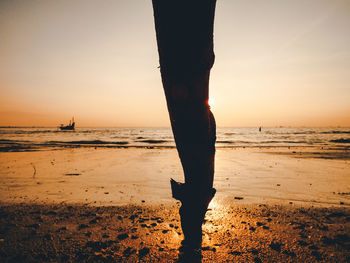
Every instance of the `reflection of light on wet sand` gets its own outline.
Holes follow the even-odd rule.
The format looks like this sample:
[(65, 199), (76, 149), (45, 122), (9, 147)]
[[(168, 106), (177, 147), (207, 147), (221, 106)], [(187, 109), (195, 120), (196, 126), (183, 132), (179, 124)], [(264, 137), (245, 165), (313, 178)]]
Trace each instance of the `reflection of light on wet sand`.
[(203, 242), (206, 244), (211, 244), (213, 241), (209, 237), (209, 235), (222, 229), (221, 225), (214, 223), (218, 222), (227, 215), (227, 208), (221, 203), (217, 201), (219, 200), (213, 199), (210, 203), (205, 218), (205, 224), (203, 224), (202, 230), (205, 235), (203, 237)]
[(208, 207), (208, 211), (206, 215), (206, 217), (207, 219), (216, 220), (223, 217), (225, 213), (226, 208), (225, 205), (224, 205), (216, 199), (214, 198), (210, 203)]
[(174, 231), (172, 231), (172, 239), (174, 240), (172, 240), (174, 244), (176, 244), (180, 243), (183, 239), (183, 235), (179, 235), (178, 232)]

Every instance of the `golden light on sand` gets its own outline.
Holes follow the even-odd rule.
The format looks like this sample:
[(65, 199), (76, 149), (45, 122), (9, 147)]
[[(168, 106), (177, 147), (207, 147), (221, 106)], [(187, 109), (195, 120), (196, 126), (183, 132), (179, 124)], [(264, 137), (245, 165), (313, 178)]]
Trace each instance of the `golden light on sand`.
[(218, 202), (218, 200), (214, 198), (210, 203), (208, 207), (208, 213), (206, 214), (206, 218), (210, 220), (216, 220), (223, 217), (225, 215), (222, 213), (225, 209), (225, 206)]
[(216, 196), (210, 203), (208, 207), (208, 210), (205, 217), (206, 221), (206, 222), (202, 227), (204, 233), (208, 233), (203, 237), (203, 242), (206, 244), (210, 245), (214, 245), (217, 241), (215, 240), (211, 240), (209, 237), (211, 233), (214, 233), (222, 229), (222, 226), (215, 223), (213, 222), (217, 222), (221, 220), (227, 216), (227, 207), (223, 206), (218, 200)]

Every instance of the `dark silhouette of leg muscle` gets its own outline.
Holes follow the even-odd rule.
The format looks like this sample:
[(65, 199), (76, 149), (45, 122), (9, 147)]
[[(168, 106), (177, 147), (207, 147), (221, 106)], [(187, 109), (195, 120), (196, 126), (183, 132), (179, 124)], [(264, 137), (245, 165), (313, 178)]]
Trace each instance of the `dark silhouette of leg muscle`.
[(208, 98), (210, 70), (214, 62), (213, 41), (213, 26), (216, 0), (153, 0), (154, 15), (162, 80), (167, 102), (168, 109), (175, 141), (184, 172), (185, 178), (185, 184), (178, 183), (172, 180), (173, 197), (183, 202), (180, 209), (181, 223), (185, 239), (183, 243), (186, 247), (197, 248), (201, 247), (202, 235), (201, 228), (208, 205), (215, 193), (213, 186), (216, 130), (215, 120), (208, 104)]

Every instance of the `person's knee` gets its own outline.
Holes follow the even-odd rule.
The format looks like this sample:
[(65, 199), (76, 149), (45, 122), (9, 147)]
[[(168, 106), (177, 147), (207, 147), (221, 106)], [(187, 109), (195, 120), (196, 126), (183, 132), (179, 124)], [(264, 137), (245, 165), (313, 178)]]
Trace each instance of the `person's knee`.
[(186, 148), (191, 148), (192, 146), (196, 148), (207, 148), (211, 150), (215, 151), (216, 129), (215, 121), (214, 117), (209, 108), (208, 104), (205, 102), (179, 100), (174, 104), (176, 109), (174, 114), (172, 118), (173, 126), (175, 132), (175, 136), (179, 144)]
[(174, 120), (174, 121), (195, 129), (197, 126), (200, 130), (203, 125), (207, 126), (209, 119), (209, 107), (206, 101), (200, 100), (196, 100), (188, 98), (185, 94), (180, 94), (182, 95), (177, 94), (172, 101), (172, 106), (171, 104)]
[(174, 104), (174, 107), (179, 104), (180, 105), (184, 105), (189, 102), (190, 96), (189, 88), (182, 84), (174, 84), (169, 90), (167, 96), (171, 103)]

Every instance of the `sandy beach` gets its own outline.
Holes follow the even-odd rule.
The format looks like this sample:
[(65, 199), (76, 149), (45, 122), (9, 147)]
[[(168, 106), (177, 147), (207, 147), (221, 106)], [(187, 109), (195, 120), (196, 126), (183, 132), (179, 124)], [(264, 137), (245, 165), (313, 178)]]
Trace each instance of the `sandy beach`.
[[(116, 149), (83, 147), (58, 150), (47, 150), (28, 152), (0, 152), (0, 190), (1, 202), (0, 257), (2, 262), (81, 262), (171, 262), (176, 259), (182, 236), (178, 213), (179, 204), (171, 198), (169, 179), (182, 180), (180, 163), (174, 148), (122, 148)], [(203, 228), (203, 262), (348, 262), (350, 258), (350, 169), (349, 150), (344, 148), (290, 147), (235, 147), (217, 149), (215, 185), (218, 192), (210, 205)]]
[[(39, 205), (18, 204), (14, 205), (2, 205), (0, 209), (0, 231), (1, 235), (0, 256), (2, 262), (174, 262), (177, 257), (179, 244), (182, 238), (176, 205), (166, 206), (100, 206), (62, 205)], [(290, 207), (274, 205), (233, 205), (223, 207), (215, 207), (208, 211), (203, 229), (203, 262), (350, 262), (350, 214), (348, 208), (316, 208)]]
[[(94, 205), (116, 205), (139, 204), (143, 201), (147, 204), (164, 204), (172, 201), (169, 180), (173, 178), (178, 181), (183, 181), (181, 165), (175, 149), (171, 148), (119, 148), (115, 149), (91, 148), (75, 148), (60, 150), (48, 150), (28, 152), (0, 152), (0, 195), (3, 202), (17, 203), (24, 202), (46, 203), (55, 202), (76, 203)], [(214, 185), (217, 190), (216, 201), (231, 203), (234, 197), (242, 197), (239, 203), (277, 202), (283, 204), (296, 203), (304, 205), (350, 205), (349, 195), (350, 189), (350, 154), (348, 148), (330, 149), (311, 147), (259, 147), (241, 148), (218, 148), (216, 155), (216, 171)]]
[(0, 0), (0, 263), (116, 262), (207, 263), (245, 262), (250, 263), (308, 263), (319, 262), (350, 263), (350, 0), (243, 1), (221, 0), (182, 1), (168, 0), (137, 1), (51, 0), (44, 1), (32, 0), (20, 1)]

